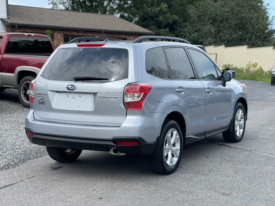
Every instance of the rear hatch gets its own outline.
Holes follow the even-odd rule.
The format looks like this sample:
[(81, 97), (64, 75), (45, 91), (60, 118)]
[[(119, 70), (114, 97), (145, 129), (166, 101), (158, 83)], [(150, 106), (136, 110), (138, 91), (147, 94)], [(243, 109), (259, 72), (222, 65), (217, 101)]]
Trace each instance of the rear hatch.
[(121, 48), (106, 48), (102, 47), (98, 48), (90, 47), (72, 47), (68, 48), (63, 48), (59, 49), (46, 66), (41, 75), (37, 78), (36, 87), (35, 101), (33, 105), (35, 119), (43, 121), (70, 124), (93, 126), (121, 126), (126, 117), (126, 110), (123, 101), (123, 94), (125, 86), (128, 84), (128, 50)]

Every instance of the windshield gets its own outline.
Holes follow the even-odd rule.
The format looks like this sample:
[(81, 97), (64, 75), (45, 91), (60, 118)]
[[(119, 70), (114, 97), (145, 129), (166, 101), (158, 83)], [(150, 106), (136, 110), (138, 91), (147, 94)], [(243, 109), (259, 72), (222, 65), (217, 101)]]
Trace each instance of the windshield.
[(58, 51), (52, 58), (46, 67), (41, 75), (44, 78), (49, 80), (66, 81), (74, 81), (74, 77), (79, 76), (84, 76), (91, 77), (109, 79), (105, 81), (113, 81), (128, 78), (128, 52), (126, 49), (108, 48), (63, 48)]

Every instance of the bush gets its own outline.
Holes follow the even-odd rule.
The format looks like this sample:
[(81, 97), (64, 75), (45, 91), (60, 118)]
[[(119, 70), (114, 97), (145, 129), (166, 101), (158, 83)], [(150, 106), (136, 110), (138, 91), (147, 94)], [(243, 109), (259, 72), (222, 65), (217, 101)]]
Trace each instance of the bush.
[(258, 66), (258, 64), (256, 63), (249, 63), (245, 68), (241, 67), (241, 68), (228, 64), (224, 65), (223, 68), (229, 68), (235, 71), (236, 71), (236, 79), (252, 79), (260, 81), (268, 81), (268, 83), (271, 79), (271, 71), (264, 71), (262, 67)]

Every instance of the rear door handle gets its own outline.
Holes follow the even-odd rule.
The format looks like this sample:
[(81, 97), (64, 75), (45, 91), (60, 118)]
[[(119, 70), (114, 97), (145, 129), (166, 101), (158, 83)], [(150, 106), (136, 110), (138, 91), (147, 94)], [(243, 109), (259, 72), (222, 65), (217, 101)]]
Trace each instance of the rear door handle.
[(212, 89), (210, 88), (206, 88), (205, 91), (207, 93), (212, 93)]
[(175, 91), (180, 93), (183, 92), (184, 92), (184, 88), (182, 87), (178, 87)]

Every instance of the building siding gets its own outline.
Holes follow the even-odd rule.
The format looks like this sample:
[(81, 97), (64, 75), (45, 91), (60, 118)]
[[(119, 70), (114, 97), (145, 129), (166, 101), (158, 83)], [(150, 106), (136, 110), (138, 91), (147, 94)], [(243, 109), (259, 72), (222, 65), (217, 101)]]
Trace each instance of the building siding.
[(1, 20), (1, 18), (7, 18), (7, 1), (5, 0), (0, 0), (0, 32), (5, 32), (5, 27)]

